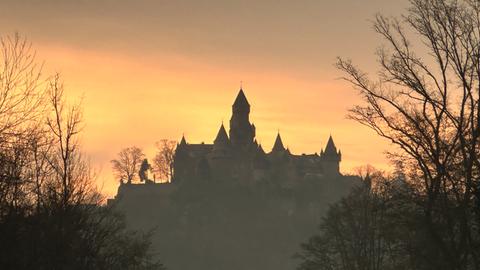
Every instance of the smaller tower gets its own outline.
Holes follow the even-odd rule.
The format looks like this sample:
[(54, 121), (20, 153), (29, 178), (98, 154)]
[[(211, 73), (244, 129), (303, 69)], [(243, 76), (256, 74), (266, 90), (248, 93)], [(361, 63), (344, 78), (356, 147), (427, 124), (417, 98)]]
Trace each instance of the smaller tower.
[(214, 141), (212, 152), (208, 156), (213, 176), (218, 179), (228, 178), (231, 173), (232, 161), (232, 157), (231, 144), (224, 127), (223, 122), (220, 128)]
[(283, 142), (281, 138), (280, 133), (277, 133), (277, 136), (274, 145), (272, 149), (272, 153), (276, 153), (283, 152), (286, 150), (283, 144)]
[(285, 164), (289, 162), (290, 154), (285, 147), (282, 140), (280, 133), (277, 133), (277, 136), (273, 147), (271, 152), (268, 154), (270, 158), (269, 158), (272, 163), (272, 167), (274, 163), (276, 167), (278, 169), (282, 169)]
[(267, 172), (269, 168), (269, 160), (268, 162), (267, 156), (261, 144), (259, 144), (255, 153), (253, 161), (253, 175), (254, 181), (259, 181), (265, 179), (267, 176)]
[(179, 145), (185, 146), (187, 144), (186, 141), (185, 137), (183, 134), (182, 137), (181, 141)]
[(337, 153), (337, 149), (334, 143), (332, 136), (330, 134), (330, 136), (324, 151), (322, 150), (321, 156), (323, 167), (324, 174), (330, 176), (336, 176), (340, 175), (339, 165), (341, 160), (341, 153), (339, 150)]
[(268, 165), (267, 155), (263, 149), (263, 148), (261, 144), (259, 144), (256, 151), (255, 156), (254, 154), (253, 166), (255, 169), (259, 169), (264, 170), (268, 169), (269, 163)]
[(224, 127), (223, 122), (220, 128), (214, 141), (213, 149), (211, 155), (212, 153), (212, 158), (225, 158), (230, 157), (230, 147), (231, 147), (229, 138)]
[(172, 177), (172, 182), (174, 182), (178, 181), (183, 178), (185, 178), (188, 172), (189, 167), (188, 164), (188, 146), (184, 135), (182, 135), (182, 138), (180, 142), (177, 146), (175, 150), (173, 166), (174, 166), (174, 173)]

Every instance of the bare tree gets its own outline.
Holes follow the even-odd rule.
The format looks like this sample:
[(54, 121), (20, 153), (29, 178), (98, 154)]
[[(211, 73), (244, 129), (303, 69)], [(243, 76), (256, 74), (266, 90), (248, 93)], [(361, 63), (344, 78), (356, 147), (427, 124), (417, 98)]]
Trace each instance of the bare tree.
[(123, 183), (123, 181), (130, 183), (138, 177), (138, 173), (140, 169), (140, 166), (145, 157), (145, 156), (141, 149), (135, 146), (122, 149), (117, 155), (117, 159), (111, 160), (113, 170), (116, 177)]
[[(339, 59), (336, 66), (346, 74), (345, 78), (358, 89), (365, 101), (365, 105), (357, 106), (350, 111), (351, 118), (369, 127), (398, 147), (399, 151), (391, 153), (392, 158), (401, 159), (411, 184), (416, 187), (418, 205), (423, 209), (423, 223), (429, 236), (426, 246), (442, 256), (432, 264), (439, 269), (480, 269), (479, 236), (475, 229), (479, 226), (479, 212), (475, 210), (479, 197), (480, 161), (479, 157), (480, 127), (480, 3), (473, 0), (410, 0), (410, 8), (407, 15), (400, 20), (379, 15), (375, 18), (374, 29), (388, 45), (377, 50), (380, 69), (378, 78), (373, 80), (348, 60)], [(407, 33), (412, 33), (414, 43)]]
[(157, 154), (154, 158), (153, 165), (154, 172), (163, 180), (170, 181), (173, 174), (173, 164), (175, 151), (177, 142), (171, 140), (163, 139), (156, 143), (157, 150)]
[(82, 116), (81, 103), (76, 104), (66, 107), (64, 99), (64, 89), (58, 74), (50, 81), (49, 94), (49, 107), (50, 114), (47, 118), (47, 126), (52, 137), (53, 145), (47, 160), (53, 172), (50, 183), (50, 191), (54, 192), (49, 196), (59, 197), (62, 206), (84, 204), (95, 204), (99, 202), (93, 182), (94, 176), (89, 164), (81, 151), (78, 136), (83, 127), (82, 122)]
[[(9, 212), (21, 204), (25, 206), (29, 198), (28, 191), (32, 186), (29, 178), (22, 177), (24, 173), (23, 168), (25, 164), (30, 164), (30, 159), (28, 142), (34, 137), (41, 133), (43, 121), (46, 91), (41, 74), (42, 66), (38, 64), (30, 43), (19, 35), (0, 37), (0, 154), (1, 171), (0, 192), (0, 217)], [(17, 202), (12, 204), (7, 202)]]
[(78, 137), (82, 129), (82, 112), (80, 103), (69, 107), (65, 100), (64, 89), (59, 76), (53, 76), (44, 87), (40, 85), (38, 69), (28, 43), (17, 36), (11, 38), (1, 39), (2, 53), (0, 60), (4, 66), (0, 73), (0, 269), (163, 269), (163, 266), (151, 257), (149, 236), (128, 230), (122, 217), (111, 209), (100, 204), (102, 199), (95, 186), (95, 176), (86, 157), (82, 153)]
[(364, 165), (356, 167), (352, 169), (354, 175), (360, 176), (363, 180), (364, 179), (369, 176), (377, 175), (381, 175), (384, 173), (373, 166), (369, 164), (366, 165)]
[(0, 38), (0, 58), (1, 62), (0, 69), (0, 135), (20, 133), (15, 131), (27, 122), (37, 119), (42, 115), (42, 109), (46, 92), (43, 81), (41, 77), (42, 71), (42, 65), (39, 65), (36, 60), (36, 53), (32, 50), (31, 45), (26, 39), (17, 34), (13, 36), (8, 36)]

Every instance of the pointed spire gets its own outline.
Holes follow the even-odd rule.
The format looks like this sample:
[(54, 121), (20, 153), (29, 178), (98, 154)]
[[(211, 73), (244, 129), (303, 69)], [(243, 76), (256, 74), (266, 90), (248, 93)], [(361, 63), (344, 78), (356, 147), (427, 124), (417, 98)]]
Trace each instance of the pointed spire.
[(285, 151), (285, 147), (284, 146), (281, 138), (280, 133), (277, 133), (277, 136), (273, 147), (272, 152), (281, 151)]
[(329, 155), (337, 155), (337, 150), (335, 144), (334, 144), (332, 136), (330, 135), (329, 139), (325, 148), (324, 154)]
[(341, 153), (339, 150), (337, 153), (337, 147), (336, 147), (334, 142), (333, 141), (332, 135), (330, 135), (330, 136), (328, 139), (327, 145), (325, 148), (325, 150), (324, 155), (328, 157), (332, 157), (341, 159)]
[(223, 123), (222, 124), (214, 141), (215, 144), (222, 143), (227, 143), (229, 142), (229, 138), (228, 137), (225, 129)]
[(268, 159), (267, 161), (267, 156), (262, 147), (261, 144), (259, 144), (256, 152), (254, 158), (254, 163), (253, 165), (255, 169), (267, 169), (269, 166)]
[(186, 145), (187, 144), (186, 141), (184, 134), (182, 134), (182, 138), (180, 144), (181, 145)]
[(240, 90), (234, 102), (233, 107), (236, 108), (249, 108), (250, 106), (245, 95), (242, 88)]

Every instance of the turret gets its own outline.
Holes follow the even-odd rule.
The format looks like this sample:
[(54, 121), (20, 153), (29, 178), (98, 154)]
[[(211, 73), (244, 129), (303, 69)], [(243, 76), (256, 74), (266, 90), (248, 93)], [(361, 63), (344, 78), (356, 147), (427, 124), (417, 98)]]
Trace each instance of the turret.
[(220, 128), (214, 141), (213, 149), (212, 154), (212, 158), (218, 158), (229, 157), (230, 155), (230, 141), (228, 137), (225, 129), (223, 123), (222, 124)]
[(234, 147), (245, 149), (252, 144), (255, 137), (255, 126), (251, 124), (249, 120), (250, 106), (242, 89), (241, 88), (238, 94), (232, 107), (232, 116), (230, 122), (230, 129), (229, 133), (231, 142)]
[(183, 152), (187, 147), (187, 143), (184, 135), (183, 134), (180, 142), (181, 143), (177, 143), (177, 147), (175, 148), (175, 152), (178, 153)]
[(211, 166), (213, 176), (218, 179), (227, 179), (231, 175), (232, 157), (231, 144), (224, 127), (223, 122), (220, 128), (214, 141), (212, 152), (209, 155), (209, 159)]
[(267, 156), (264, 150), (263, 149), (261, 144), (259, 144), (256, 149), (256, 150), (253, 161), (253, 177), (254, 181), (260, 181), (266, 179), (268, 174), (268, 169), (270, 168), (270, 164), (268, 160)]
[(324, 151), (322, 149), (321, 158), (322, 160), (324, 173), (327, 175), (331, 175), (335, 176), (340, 174), (339, 167), (339, 166), (341, 159), (341, 152), (336, 150), (337, 149), (334, 143), (332, 136), (330, 136)]
[(286, 150), (283, 144), (283, 142), (281, 138), (280, 133), (277, 133), (277, 136), (274, 145), (272, 149), (272, 153), (283, 152)]
[(187, 144), (186, 140), (184, 135), (182, 135), (182, 137), (181, 141), (179, 145), (183, 146)]
[(184, 178), (187, 172), (188, 168), (187, 162), (188, 158), (188, 152), (187, 148), (188, 146), (184, 135), (183, 134), (180, 142), (177, 146), (175, 150), (174, 160), (173, 164), (174, 168), (174, 173), (172, 177), (172, 182), (179, 180), (182, 178)]
[(254, 158), (254, 162), (253, 167), (256, 169), (265, 170), (267, 169), (269, 165), (268, 163), (267, 156), (261, 144), (259, 144), (256, 151)]
[(271, 162), (276, 164), (275, 166), (279, 167), (279, 168), (284, 166), (285, 164), (289, 162), (290, 154), (289, 152), (285, 147), (282, 140), (280, 133), (277, 133), (277, 134), (274, 145), (271, 152), (267, 155), (269, 155), (269, 159)]

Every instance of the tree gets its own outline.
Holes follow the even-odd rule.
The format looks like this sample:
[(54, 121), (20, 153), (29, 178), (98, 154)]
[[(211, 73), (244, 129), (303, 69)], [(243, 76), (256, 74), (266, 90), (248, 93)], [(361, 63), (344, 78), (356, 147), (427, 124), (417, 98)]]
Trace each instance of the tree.
[(415, 208), (405, 195), (404, 190), (398, 190), (393, 181), (376, 172), (372, 177), (366, 176), (362, 185), (354, 187), (349, 195), (332, 205), (323, 219), (319, 227), (319, 233), (313, 236), (305, 243), (301, 245), (301, 251), (297, 256), (301, 261), (299, 270), (331, 270), (335, 269), (354, 270), (398, 269), (424, 269), (413, 259), (420, 254), (406, 248), (416, 236), (411, 233), (416, 231), (404, 224), (410, 224), (415, 216), (414, 212)]
[(0, 142), (0, 172), (2, 179), (0, 183), (0, 220), (9, 213), (15, 212), (16, 206), (22, 203), (27, 183), (19, 177), (20, 171), (18, 166), (22, 164), (27, 154), (27, 141), (41, 133), (40, 125), (44, 107), (46, 90), (41, 76), (42, 66), (37, 64), (31, 45), (26, 39), (16, 34), (12, 36), (0, 37)]
[(126, 180), (129, 184), (138, 177), (138, 173), (140, 169), (140, 166), (145, 157), (141, 149), (135, 146), (122, 149), (117, 155), (117, 159), (111, 160), (112, 166), (114, 173), (122, 183)]
[(99, 202), (94, 198), (88, 198), (88, 196), (95, 195), (95, 190), (90, 179), (94, 179), (88, 163), (80, 151), (80, 146), (77, 138), (82, 129), (82, 113), (80, 104), (75, 104), (66, 108), (64, 102), (64, 89), (58, 74), (51, 80), (48, 94), (50, 115), (47, 116), (47, 126), (52, 137), (52, 150), (47, 157), (47, 161), (53, 170), (51, 186), (50, 192), (54, 192), (49, 195), (58, 198), (63, 207), (74, 204), (84, 203), (95, 204)]
[(388, 46), (378, 49), (379, 75), (374, 81), (348, 60), (338, 58), (337, 67), (346, 74), (344, 78), (358, 90), (365, 101), (364, 105), (359, 105), (350, 110), (349, 117), (368, 127), (397, 146), (399, 150), (391, 153), (389, 157), (401, 161), (406, 171), (406, 180), (415, 188), (412, 199), (422, 211), (419, 225), (428, 235), (423, 244), (423, 250), (429, 250), (429, 254), (440, 254), (437, 260), (428, 262), (434, 269), (478, 269), (480, 265), (480, 237), (478, 229), (480, 220), (478, 206), (480, 199), (479, 187), (480, 165), (479, 153), (480, 133), (480, 5), (478, 1), (468, 0), (411, 0), (408, 12), (401, 20), (377, 15), (374, 22), (374, 28)]
[[(41, 77), (42, 71), (42, 65), (37, 64), (35, 53), (32, 49), (32, 45), (26, 39), (17, 34), (13, 36), (0, 37), (0, 58), (2, 61), (0, 67), (0, 133), (2, 136), (13, 135), (34, 122), (40, 117), (43, 111), (42, 108), (45, 104), (46, 87), (44, 87), (45, 80)], [(7, 138), (1, 138), (5, 142)]]
[(176, 146), (178, 142), (165, 139), (163, 139), (156, 143), (157, 149), (157, 153), (154, 159), (153, 165), (154, 171), (161, 179), (165, 179), (166, 181), (170, 181), (173, 174), (173, 164)]
[[(95, 187), (95, 177), (86, 157), (81, 153), (81, 146), (78, 140), (82, 125), (81, 108), (79, 104), (67, 107), (64, 95), (64, 88), (58, 75), (51, 77), (43, 88), (32, 88), (31, 70), (25, 67), (34, 66), (33, 54), (28, 54), (24, 46), (2, 43), (4, 54), (0, 60), (8, 69), (7, 75), (1, 73), (0, 77), (11, 83), (2, 84), (7, 87), (0, 101), (10, 94), (16, 102), (13, 107), (0, 113), (0, 123), (5, 127), (0, 130), (0, 269), (164, 269), (152, 256), (149, 235), (128, 230), (122, 217), (111, 208), (101, 205), (104, 199)], [(28, 58), (31, 64), (22, 67), (23, 60)], [(28, 44), (25, 42), (15, 43), (11, 44)], [(20, 72), (12, 72), (20, 67)], [(5, 79), (12, 75), (15, 79)]]

